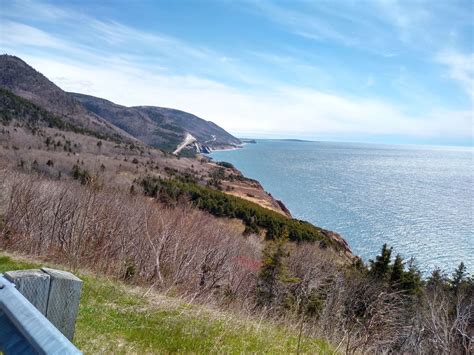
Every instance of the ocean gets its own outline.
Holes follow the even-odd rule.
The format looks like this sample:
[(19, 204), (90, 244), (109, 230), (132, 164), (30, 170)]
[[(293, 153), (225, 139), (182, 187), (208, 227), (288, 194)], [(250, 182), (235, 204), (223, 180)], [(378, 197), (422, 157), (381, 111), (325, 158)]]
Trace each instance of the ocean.
[(316, 225), (339, 233), (347, 240), (353, 252), (367, 261), (375, 257), (385, 242), (405, 258), (415, 257), (417, 266), (425, 273), (438, 266), (450, 274), (463, 260), (469, 272), (474, 273), (474, 171), (472, 147), (403, 146), (349, 143), (287, 141), (283, 140), (257, 140), (256, 144), (246, 144), (242, 149), (213, 152), (210, 156), (217, 161), (226, 161), (232, 163), (248, 177), (256, 179), (276, 198), (282, 200), (295, 218), (306, 220)]

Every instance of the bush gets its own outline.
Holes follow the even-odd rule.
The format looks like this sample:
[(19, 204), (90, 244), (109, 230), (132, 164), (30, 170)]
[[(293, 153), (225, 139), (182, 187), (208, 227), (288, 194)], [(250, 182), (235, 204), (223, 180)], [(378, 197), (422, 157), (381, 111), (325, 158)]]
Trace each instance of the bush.
[[(47, 257), (67, 263), (71, 268), (86, 266), (95, 272), (99, 272), (135, 282), (148, 282), (164, 289), (172, 288), (195, 295), (211, 295), (224, 286), (234, 295), (253, 289), (255, 270), (247, 266), (243, 261), (259, 261), (259, 252), (251, 241), (243, 237), (231, 227), (226, 227), (212, 216), (192, 208), (169, 208), (137, 194), (133, 195), (112, 189), (100, 190), (66, 181), (61, 182), (32, 177), (15, 177), (7, 185), (11, 198), (6, 209), (4, 226), (0, 230), (0, 247)], [(76, 166), (76, 176), (81, 177), (82, 171)]]
[(217, 162), (217, 165), (221, 166), (225, 168), (235, 169), (234, 165), (228, 162), (222, 161), (221, 162)]
[(158, 198), (161, 201), (167, 201), (175, 203), (180, 199), (190, 200), (197, 207), (219, 217), (237, 218), (243, 221), (246, 227), (246, 233), (257, 233), (264, 230), (268, 239), (278, 239), (286, 229), (288, 236), (291, 241), (323, 241), (329, 245), (337, 248), (337, 244), (323, 234), (321, 229), (305, 221), (289, 218), (271, 210), (262, 207), (254, 203), (195, 183), (185, 182), (169, 179), (165, 180), (160, 178), (148, 176), (140, 180), (140, 184), (142, 187), (145, 195)]
[(85, 169), (81, 169), (78, 165), (74, 165), (71, 172), (73, 179), (78, 180), (80, 181), (82, 185), (87, 185), (91, 183), (92, 181), (92, 175)]

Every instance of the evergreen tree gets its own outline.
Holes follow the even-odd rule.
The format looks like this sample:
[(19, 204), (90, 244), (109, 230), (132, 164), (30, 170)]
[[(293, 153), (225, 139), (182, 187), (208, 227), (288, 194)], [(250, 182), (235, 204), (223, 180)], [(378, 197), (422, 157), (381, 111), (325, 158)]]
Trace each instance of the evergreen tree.
[(71, 174), (73, 178), (73, 179), (77, 180), (80, 179), (81, 175), (81, 171), (78, 165), (76, 163), (72, 168)]
[(34, 160), (32, 164), (31, 165), (32, 170), (37, 171), (39, 171), (39, 165), (37, 161), (38, 160)]
[(451, 285), (451, 289), (455, 292), (453, 293), (457, 294), (463, 282), (466, 278), (467, 275), (466, 270), (467, 270), (465, 265), (462, 261), (457, 269), (454, 272), (452, 276)]
[(397, 254), (392, 267), (390, 278), (390, 284), (393, 286), (400, 286), (402, 283), (404, 275), (404, 266), (402, 257), (398, 254)]
[(392, 248), (388, 248), (387, 244), (384, 244), (381, 251), (381, 254), (377, 256), (375, 261), (371, 260), (369, 261), (371, 266), (370, 271), (371, 275), (379, 279), (385, 279), (390, 271), (390, 267)]
[(262, 306), (271, 304), (279, 294), (281, 283), (286, 281), (287, 276), (287, 272), (285, 263), (287, 255), (286, 247), (287, 233), (281, 237), (274, 241), (268, 243), (263, 252), (262, 266), (258, 276), (257, 289), (257, 303)]
[(446, 278), (443, 274), (441, 269), (438, 267), (433, 270), (431, 274), (428, 278), (427, 281), (427, 288), (431, 290), (435, 290), (441, 288), (445, 286)]
[(411, 258), (408, 264), (408, 270), (404, 273), (402, 281), (401, 288), (406, 291), (410, 294), (415, 294), (419, 292), (421, 288), (422, 284), (421, 273), (415, 264), (415, 258)]

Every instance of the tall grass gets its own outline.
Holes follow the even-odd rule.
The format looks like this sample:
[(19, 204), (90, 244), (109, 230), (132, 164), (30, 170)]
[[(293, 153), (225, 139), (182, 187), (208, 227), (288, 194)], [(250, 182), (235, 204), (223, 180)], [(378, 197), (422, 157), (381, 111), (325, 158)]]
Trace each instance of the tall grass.
[[(144, 353), (229, 353), (233, 354), (248, 353), (292, 353), (296, 351), (298, 343), (298, 332), (289, 328), (275, 325), (266, 321), (260, 322), (253, 319), (219, 311), (205, 306), (191, 304), (184, 299), (168, 297), (152, 292), (147, 292), (146, 288), (134, 287), (102, 277), (76, 271), (77, 275), (84, 281), (76, 326), (74, 343), (84, 354), (111, 353), (115, 354)], [(24, 261), (16, 256), (0, 255), (0, 273), (11, 270), (38, 268), (46, 265), (39, 262)], [(314, 338), (304, 337), (300, 345), (301, 351), (307, 353), (332, 354), (333, 350), (326, 342)], [(60, 268), (57, 264), (48, 266)]]

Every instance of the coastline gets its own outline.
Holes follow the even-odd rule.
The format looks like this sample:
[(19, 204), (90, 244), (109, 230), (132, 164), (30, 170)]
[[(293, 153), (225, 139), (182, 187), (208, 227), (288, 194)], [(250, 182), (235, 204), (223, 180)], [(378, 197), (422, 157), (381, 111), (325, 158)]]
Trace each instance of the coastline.
[[(233, 171), (245, 178), (248, 182), (242, 182), (229, 184), (232, 188), (223, 192), (255, 203), (262, 207), (272, 210), (292, 219), (294, 218), (289, 210), (283, 201), (275, 198), (271, 193), (264, 189), (260, 181), (246, 177), (238, 168), (234, 166)], [(360, 256), (354, 254), (347, 240), (340, 234), (334, 231), (322, 228), (310, 222), (309, 222), (321, 230), (322, 234), (335, 241), (340, 246), (344, 256), (349, 262), (352, 262)], [(246, 145), (251, 143), (244, 143), (239, 147), (214, 150), (217, 151), (233, 151), (241, 149)], [(205, 153), (206, 158), (211, 160), (214, 164), (219, 161)]]
[[(387, 243), (405, 258), (415, 257), (422, 272), (427, 273), (437, 267), (455, 268), (462, 260), (471, 270), (474, 264), (470, 239), (472, 228), (471, 189), (472, 153), (470, 149), (453, 149), (449, 147), (420, 147), (371, 144), (337, 143), (330, 142), (306, 144), (287, 142), (273, 142), (258, 141), (262, 144), (248, 146), (239, 152), (210, 154), (217, 161), (222, 160), (233, 164), (247, 176), (262, 182), (264, 188), (286, 204), (296, 218), (307, 220), (313, 224), (339, 233), (349, 242), (352, 250), (366, 261), (374, 258), (376, 251), (373, 247)], [(457, 170), (456, 184), (449, 183)], [(418, 245), (424, 245), (431, 250), (430, 254)], [(414, 191), (420, 191), (419, 199), (415, 196)], [(426, 181), (434, 182), (427, 187)]]
[(212, 152), (226, 151), (230, 151), (242, 149), (244, 146), (248, 144), (249, 143), (243, 143), (239, 146), (230, 146), (227, 148), (224, 147), (220, 148), (210, 148), (210, 153), (203, 153), (206, 154), (208, 157), (208, 155), (214, 153)]

